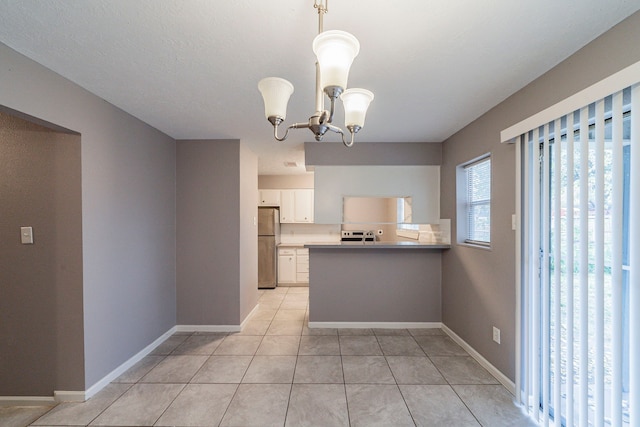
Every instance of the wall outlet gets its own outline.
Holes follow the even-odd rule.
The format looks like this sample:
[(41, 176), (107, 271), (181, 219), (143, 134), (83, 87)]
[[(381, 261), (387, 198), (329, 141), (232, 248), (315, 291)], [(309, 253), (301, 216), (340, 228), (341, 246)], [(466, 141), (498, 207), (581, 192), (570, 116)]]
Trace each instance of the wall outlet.
[(493, 341), (497, 343), (498, 344), (500, 344), (500, 329), (493, 327)]

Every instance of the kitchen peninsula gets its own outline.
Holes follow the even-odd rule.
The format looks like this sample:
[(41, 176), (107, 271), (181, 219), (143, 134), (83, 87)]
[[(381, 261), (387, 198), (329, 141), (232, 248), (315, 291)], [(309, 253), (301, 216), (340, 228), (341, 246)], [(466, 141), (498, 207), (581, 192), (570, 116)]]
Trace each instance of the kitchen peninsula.
[(346, 327), (411, 328), (439, 326), (441, 319), (441, 253), (450, 245), (404, 242), (351, 242), (312, 244), (305, 245), (309, 250), (309, 327)]

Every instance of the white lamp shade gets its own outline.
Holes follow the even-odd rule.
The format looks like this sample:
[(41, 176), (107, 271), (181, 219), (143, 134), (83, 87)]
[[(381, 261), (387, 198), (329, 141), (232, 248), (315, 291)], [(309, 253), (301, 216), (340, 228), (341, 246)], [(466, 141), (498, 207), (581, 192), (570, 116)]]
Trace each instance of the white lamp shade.
[(370, 103), (374, 99), (374, 94), (366, 89), (356, 88), (348, 89), (341, 94), (341, 98), (343, 102), (345, 114), (345, 127), (354, 126), (363, 127), (364, 125), (366, 113)]
[(284, 79), (276, 77), (268, 77), (261, 80), (258, 84), (258, 88), (263, 97), (265, 109), (265, 115), (268, 120), (271, 117), (279, 117), (284, 120), (286, 117), (287, 105), (290, 97), (294, 90), (293, 85), (288, 81)]
[(317, 35), (313, 42), (313, 50), (316, 55), (320, 70), (320, 77), (322, 90), (329, 86), (338, 86), (344, 89), (347, 87), (347, 80), (350, 67), (360, 48), (358, 40), (351, 34), (343, 31), (335, 30), (323, 32)]

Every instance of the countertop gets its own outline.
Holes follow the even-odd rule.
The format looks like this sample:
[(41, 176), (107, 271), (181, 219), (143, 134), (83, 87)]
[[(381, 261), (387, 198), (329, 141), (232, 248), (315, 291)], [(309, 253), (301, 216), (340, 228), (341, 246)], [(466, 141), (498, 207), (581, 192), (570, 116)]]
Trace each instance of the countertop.
[(280, 248), (303, 248), (305, 247), (305, 243), (279, 243), (277, 246)]
[(350, 242), (308, 243), (304, 245), (305, 248), (318, 249), (450, 249), (450, 244), (442, 244), (405, 241), (387, 242), (377, 242)]

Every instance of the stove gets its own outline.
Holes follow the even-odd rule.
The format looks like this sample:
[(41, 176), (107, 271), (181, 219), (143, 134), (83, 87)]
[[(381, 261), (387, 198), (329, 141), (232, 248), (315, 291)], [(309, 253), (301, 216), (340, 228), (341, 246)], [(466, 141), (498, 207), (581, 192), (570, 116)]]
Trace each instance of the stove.
[(351, 230), (348, 231), (344, 230), (341, 233), (341, 241), (346, 242), (371, 242), (375, 241), (375, 235), (373, 231)]

